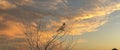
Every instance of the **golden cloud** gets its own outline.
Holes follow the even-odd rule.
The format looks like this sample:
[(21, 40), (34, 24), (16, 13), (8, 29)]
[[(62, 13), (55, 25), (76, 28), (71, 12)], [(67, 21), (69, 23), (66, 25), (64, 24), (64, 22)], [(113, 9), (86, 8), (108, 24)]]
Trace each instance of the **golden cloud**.
[(11, 36), (16, 36), (14, 35), (18, 34), (22, 32), (19, 30), (23, 28), (19, 28), (18, 29), (17, 24), (16, 22), (8, 21), (4, 24), (7, 24), (8, 27), (5, 29), (0, 31), (1, 34), (5, 34)]
[[(49, 17), (48, 16), (49, 20), (44, 19), (44, 16), (42, 20), (45, 22), (49, 22), (48, 21), (50, 22), (47, 24), (45, 24), (45, 28), (49, 28), (51, 30), (49, 31), (54, 31), (54, 32), (61, 26), (63, 22), (66, 22), (67, 26), (65, 29), (67, 30), (70, 29), (71, 25), (73, 27), (71, 28), (72, 30), (70, 34), (76, 35), (81, 34), (85, 32), (91, 32), (96, 30), (96, 28), (104, 24), (107, 20), (105, 19), (106, 17), (105, 16), (113, 12), (114, 11), (119, 10), (120, 8), (120, 4), (114, 4), (114, 6), (108, 5), (104, 7), (102, 7), (98, 6), (89, 11), (83, 10), (81, 10), (85, 12), (83, 13), (79, 13), (78, 11), (78, 15), (75, 15), (70, 18), (72, 19), (68, 18), (70, 19), (62, 17)], [(11, 24), (9, 23), (13, 24), (8, 26), (10, 26), (9, 30), (8, 28), (7, 31), (0, 31), (4, 33), (5, 32), (11, 34), (15, 32), (17, 33), (21, 31), (16, 32), (18, 31), (13, 31), (17, 29), (17, 27), (16, 27), (14, 22), (13, 21), (11, 22), (7, 22), (7, 24)], [(12, 4), (6, 1), (3, 1), (2, 0), (1, 5), (3, 5), (10, 8), (9, 6), (12, 5)], [(4, 17), (1, 17), (0, 19), (3, 20)], [(33, 22), (34, 26), (35, 25), (37, 24)], [(62, 2), (60, 1), (55, 1), (58, 2)], [(28, 0), (25, 1), (28, 2)], [(31, 2), (32, 4), (32, 0), (31, 0)], [(48, 2), (46, 1), (45, 1), (46, 3)], [(55, 20), (60, 20), (58, 21)], [(47, 18), (46, 16), (45, 18)], [(52, 18), (54, 19), (51, 19)]]
[(0, 9), (6, 10), (7, 9), (15, 8), (17, 6), (13, 4), (8, 2), (9, 1), (4, 0), (0, 0)]
[[(96, 31), (96, 27), (97, 28), (106, 23), (107, 22), (107, 18), (109, 18), (106, 16), (117, 10), (120, 10), (120, 4), (114, 4), (114, 6), (112, 5), (105, 6), (103, 9), (103, 7), (99, 7), (99, 5), (96, 9), (95, 7), (92, 11), (87, 11), (84, 13), (76, 16), (71, 20), (70, 20), (66, 22), (71, 22), (72, 20), (71, 26), (72, 24), (72, 29), (71, 27), (72, 31), (71, 32), (74, 36), (76, 34), (77, 35), (85, 32), (89, 32)], [(88, 21), (87, 22), (87, 20), (88, 20)]]

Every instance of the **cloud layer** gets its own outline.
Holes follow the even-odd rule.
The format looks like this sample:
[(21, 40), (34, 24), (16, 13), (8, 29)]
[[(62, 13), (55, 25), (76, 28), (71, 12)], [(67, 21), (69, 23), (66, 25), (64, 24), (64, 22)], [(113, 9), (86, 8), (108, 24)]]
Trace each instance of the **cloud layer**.
[(118, 0), (0, 0), (0, 33), (1, 35), (5, 34), (6, 35), (15, 37), (22, 33), (21, 30), (22, 29), (24, 29), (24, 27), (17, 28), (20, 23), (23, 27), (25, 25), (22, 23), (29, 23), (33, 25), (37, 26), (36, 23), (40, 22), (38, 21), (42, 22), (44, 26), (42, 27), (47, 28), (45, 31), (51, 31), (55, 32), (62, 24), (64, 21), (67, 25), (65, 29), (66, 30), (73, 30), (68, 34), (73, 35), (80, 35), (86, 32), (90, 32), (98, 30), (96, 28), (100, 27), (101, 26), (107, 22), (107, 15), (108, 15), (117, 10), (120, 10), (120, 1)]

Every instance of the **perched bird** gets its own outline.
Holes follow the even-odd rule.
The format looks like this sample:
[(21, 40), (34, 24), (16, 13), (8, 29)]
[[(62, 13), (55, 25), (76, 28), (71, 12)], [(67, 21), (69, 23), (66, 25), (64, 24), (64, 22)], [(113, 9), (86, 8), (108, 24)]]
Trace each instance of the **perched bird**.
[(65, 31), (64, 30), (66, 24), (64, 22), (63, 24), (57, 31), (57, 32), (61, 31)]

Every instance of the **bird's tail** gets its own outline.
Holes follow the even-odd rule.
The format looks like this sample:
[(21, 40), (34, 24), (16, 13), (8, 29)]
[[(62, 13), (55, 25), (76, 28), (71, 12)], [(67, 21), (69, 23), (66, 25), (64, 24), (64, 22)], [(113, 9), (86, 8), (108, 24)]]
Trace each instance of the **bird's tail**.
[(55, 31), (58, 32), (60, 30)]

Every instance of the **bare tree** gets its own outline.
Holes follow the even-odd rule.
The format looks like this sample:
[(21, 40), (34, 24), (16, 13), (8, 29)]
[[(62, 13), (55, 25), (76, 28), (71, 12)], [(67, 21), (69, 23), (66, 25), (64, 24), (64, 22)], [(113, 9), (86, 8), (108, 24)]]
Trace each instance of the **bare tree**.
[[(65, 24), (65, 22), (62, 27), (59, 28), (58, 26), (59, 30), (55, 30), (55, 31), (45, 28), (47, 27), (43, 24), (47, 24), (44, 22), (39, 21), (41, 22), (36, 23), (36, 26), (34, 26), (29, 23), (25, 24), (27, 23), (25, 21), (24, 26), (25, 30), (24, 28), (23, 32), (25, 36), (26, 42), (27, 47), (28, 45), (29, 50), (69, 50), (74, 46), (75, 42), (73, 38), (73, 36), (67, 36), (70, 34), (67, 34), (71, 32), (69, 31), (72, 29), (66, 30), (64, 30)], [(63, 5), (63, 7), (65, 10), (66, 11), (70, 11), (69, 7), (71, 7), (64, 1), (66, 0), (62, 0), (63, 2), (64, 7)]]
[(73, 36), (68, 36), (68, 33), (70, 33), (70, 31), (66, 30), (60, 32), (56, 32), (55, 30), (55, 32), (51, 30), (48, 31), (44, 24), (46, 23), (38, 22), (40, 23), (35, 24), (38, 26), (34, 26), (30, 24), (23, 24), (25, 25), (24, 29), (25, 28), (23, 31), (24, 31), (24, 33), (26, 41), (26, 45), (28, 46), (29, 50), (70, 50), (73, 46), (75, 43), (73, 40)]

